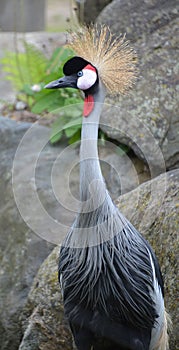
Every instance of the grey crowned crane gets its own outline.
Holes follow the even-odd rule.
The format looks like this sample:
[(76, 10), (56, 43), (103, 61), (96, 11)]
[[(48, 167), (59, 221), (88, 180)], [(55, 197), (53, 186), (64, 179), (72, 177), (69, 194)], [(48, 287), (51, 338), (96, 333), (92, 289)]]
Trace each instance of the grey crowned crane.
[(84, 103), (80, 155), (80, 196), (81, 204), (75, 220), (60, 250), (59, 269), (59, 279), (63, 293), (64, 309), (78, 350), (168, 350), (167, 319), (167, 314), (165, 310), (163, 281), (158, 261), (150, 245), (122, 214), (112, 201), (105, 185), (100, 166), (97, 147), (98, 129), (101, 111), (107, 92), (114, 94), (124, 93), (134, 84), (136, 77), (136, 54), (121, 37), (115, 39), (107, 26), (95, 27), (85, 28), (72, 35), (70, 46), (78, 54), (66, 62), (63, 68), (64, 77), (49, 83), (46, 88), (51, 89), (69, 87), (82, 90), (85, 96)]

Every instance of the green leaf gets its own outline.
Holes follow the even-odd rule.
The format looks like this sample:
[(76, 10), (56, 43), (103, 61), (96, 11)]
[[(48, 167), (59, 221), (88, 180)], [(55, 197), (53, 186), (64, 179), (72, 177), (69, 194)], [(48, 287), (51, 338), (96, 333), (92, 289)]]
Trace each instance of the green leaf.
[[(77, 96), (71, 96), (73, 97), (67, 96), (69, 97), (65, 99), (64, 104), (66, 106), (71, 105), (76, 105), (75, 108), (79, 111), (81, 111), (82, 107), (82, 99)], [(74, 106), (73, 107), (74, 110)]]
[(79, 129), (81, 129), (82, 118), (81, 117), (77, 117), (79, 118), (71, 119), (68, 123), (64, 125), (65, 133), (65, 135), (68, 137), (66, 138), (71, 138), (73, 136), (77, 133)]
[(65, 129), (65, 135), (68, 137), (66, 138), (71, 138), (79, 129), (79, 125), (74, 125), (76, 126), (73, 126), (69, 128)]
[(53, 122), (53, 123), (51, 127), (52, 128), (51, 133), (52, 135), (58, 132), (62, 132), (64, 131), (64, 127), (65, 123), (69, 121), (71, 119), (67, 118), (66, 117), (66, 116), (62, 114)]
[(53, 144), (58, 143), (56, 142), (60, 141), (61, 138), (63, 134), (62, 132), (58, 132), (56, 133), (51, 135), (50, 138), (50, 142)]
[(52, 127), (53, 128), (63, 129), (65, 124), (69, 121), (70, 121), (70, 118), (66, 118), (66, 117), (61, 110), (59, 113), (59, 117), (53, 122)]
[(76, 109), (76, 104), (72, 109), (71, 105), (70, 108), (64, 108), (64, 115), (66, 115), (66, 117), (70, 117), (75, 122), (76, 119), (77, 121), (78, 122), (79, 117), (81, 120), (82, 112), (82, 111), (77, 108)]
[(32, 108), (32, 112), (38, 114), (43, 112), (44, 111), (50, 112), (54, 110), (58, 107), (63, 106), (63, 102), (60, 98), (60, 95), (58, 90), (54, 91), (51, 91), (42, 95), (40, 95), (40, 98), (36, 100), (36, 101)]
[(72, 136), (69, 140), (68, 142), (70, 145), (80, 140), (81, 138), (81, 126), (76, 132), (73, 136), (72, 134)]
[(81, 126), (82, 121), (82, 117), (77, 117), (79, 118), (72, 119), (67, 123), (64, 125), (64, 129), (72, 128), (73, 127), (77, 127)]
[(50, 142), (53, 144), (59, 141), (61, 138), (63, 134), (63, 126), (65, 122), (65, 119), (63, 115), (61, 117), (57, 118), (55, 122), (52, 125), (51, 129)]

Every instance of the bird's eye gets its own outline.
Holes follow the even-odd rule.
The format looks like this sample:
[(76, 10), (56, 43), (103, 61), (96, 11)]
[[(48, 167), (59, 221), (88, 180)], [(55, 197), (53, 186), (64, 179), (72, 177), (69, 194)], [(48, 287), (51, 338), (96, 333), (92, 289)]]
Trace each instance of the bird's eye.
[(79, 77), (83, 76), (83, 72), (81, 71), (80, 70), (77, 74), (78, 78)]

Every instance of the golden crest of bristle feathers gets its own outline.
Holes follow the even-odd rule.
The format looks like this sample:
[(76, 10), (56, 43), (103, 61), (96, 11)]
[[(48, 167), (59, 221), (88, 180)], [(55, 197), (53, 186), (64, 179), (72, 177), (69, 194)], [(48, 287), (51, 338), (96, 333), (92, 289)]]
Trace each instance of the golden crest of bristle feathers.
[(109, 28), (105, 25), (96, 25), (92, 27), (82, 27), (77, 33), (71, 33), (68, 45), (78, 56), (82, 57), (96, 67), (100, 78), (106, 87), (109, 93), (114, 94), (125, 93), (130, 88), (131, 88), (135, 81), (137, 76), (137, 57), (135, 52), (129, 45), (128, 41), (126, 41), (124, 36), (117, 37), (112, 34)]

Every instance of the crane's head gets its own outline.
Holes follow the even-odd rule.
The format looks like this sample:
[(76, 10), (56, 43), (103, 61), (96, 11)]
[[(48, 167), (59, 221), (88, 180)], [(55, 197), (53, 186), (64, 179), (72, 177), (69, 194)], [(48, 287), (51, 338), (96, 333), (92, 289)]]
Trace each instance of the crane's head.
[[(77, 32), (71, 34), (68, 46), (73, 49), (77, 56), (68, 61), (64, 66), (64, 74), (68, 77), (73, 76), (73, 84), (69, 82), (71, 78), (66, 78), (66, 86), (78, 88), (83, 90), (87, 90), (89, 85), (98, 81), (99, 77), (105, 86), (107, 91), (111, 94), (118, 94), (125, 93), (132, 86), (136, 79), (138, 71), (136, 67), (137, 60), (137, 56), (134, 50), (129, 45), (124, 36), (117, 37), (111, 33), (110, 29), (105, 25), (96, 25), (89, 27), (83, 27)], [(48, 88), (55, 88), (64, 87), (60, 78), (58, 83), (45, 86)]]
[(90, 63), (81, 57), (79, 57), (75, 56), (66, 62), (63, 68), (64, 77), (63, 77), (51, 82), (44, 87), (50, 89), (60, 88), (64, 88), (69, 87), (79, 89), (85, 92), (85, 95), (92, 94), (95, 90), (99, 82), (97, 69)]
[(67, 45), (75, 51), (77, 55), (66, 62), (63, 68), (64, 76), (61, 78), (46, 85), (46, 88), (59, 88), (70, 87), (80, 89), (85, 92), (86, 100), (89, 104), (93, 104), (93, 95), (97, 89), (99, 84), (100, 79), (109, 94), (115, 94), (125, 93), (132, 86), (136, 79), (137, 73), (136, 63), (137, 59), (135, 52), (129, 46), (127, 41), (124, 41), (124, 37), (115, 37), (107, 26), (101, 26), (95, 25), (97, 26), (86, 28), (88, 27), (82, 27), (79, 32), (71, 34), (71, 42)]

